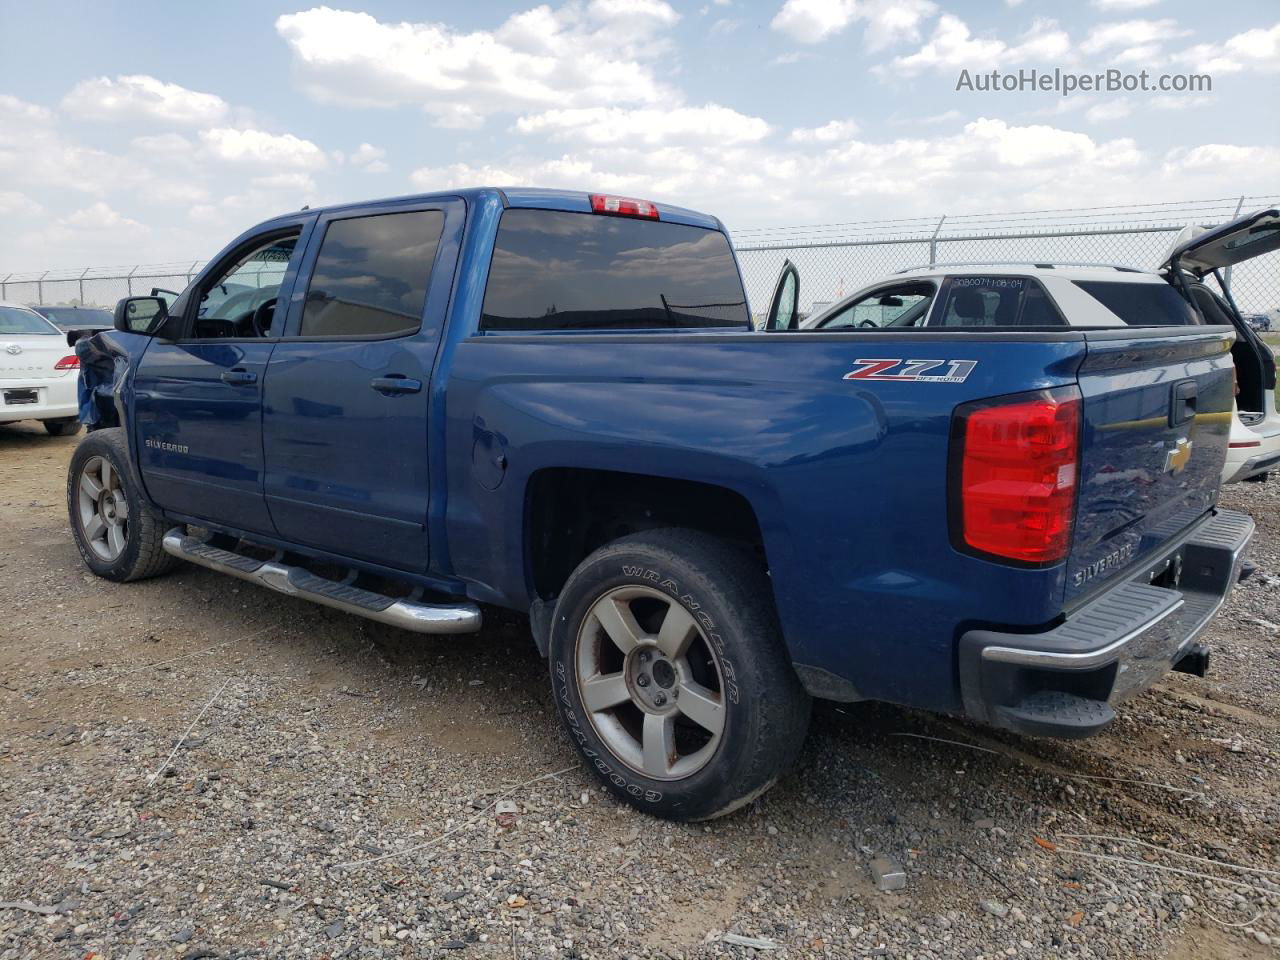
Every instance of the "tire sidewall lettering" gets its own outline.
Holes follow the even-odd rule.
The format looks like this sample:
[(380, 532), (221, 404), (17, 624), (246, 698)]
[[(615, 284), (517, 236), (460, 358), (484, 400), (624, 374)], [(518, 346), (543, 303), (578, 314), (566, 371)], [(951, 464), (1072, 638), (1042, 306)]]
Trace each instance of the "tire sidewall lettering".
[(558, 695), (563, 705), (562, 712), (569, 727), (569, 731), (580, 751), (601, 776), (634, 798), (651, 803), (660, 802), (664, 796), (661, 792), (630, 783), (616, 770), (606, 762), (598, 751), (589, 746), (591, 740), (579, 719), (574, 707), (564, 664), (558, 659), (555, 664), (555, 677)]

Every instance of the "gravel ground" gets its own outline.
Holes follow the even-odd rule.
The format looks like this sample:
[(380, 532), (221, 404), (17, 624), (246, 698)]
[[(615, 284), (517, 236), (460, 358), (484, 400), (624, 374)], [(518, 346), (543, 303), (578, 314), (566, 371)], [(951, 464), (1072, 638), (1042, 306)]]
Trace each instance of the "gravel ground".
[[(847, 957), (940, 958), (1169, 956), (1179, 960), (1272, 957), (1280, 940), (1280, 803), (1276, 795), (1280, 732), (1280, 481), (1228, 488), (1222, 502), (1258, 519), (1257, 575), (1239, 589), (1207, 636), (1216, 651), (1210, 680), (1175, 675), (1124, 708), (1112, 730), (1083, 744), (1031, 740), (884, 705), (819, 705), (796, 772), (750, 808), (706, 826), (656, 822), (610, 800), (580, 765), (558, 727), (545, 671), (520, 620), (493, 612), (482, 636), (424, 639), (283, 597), (190, 566), (160, 580), (122, 587), (87, 576), (69, 539), (62, 502), (65, 465), (75, 442), (24, 425), (0, 429), (0, 777), (0, 958), (403, 957)], [(879, 893), (867, 872), (873, 858), (889, 857), (906, 871), (906, 889)]]

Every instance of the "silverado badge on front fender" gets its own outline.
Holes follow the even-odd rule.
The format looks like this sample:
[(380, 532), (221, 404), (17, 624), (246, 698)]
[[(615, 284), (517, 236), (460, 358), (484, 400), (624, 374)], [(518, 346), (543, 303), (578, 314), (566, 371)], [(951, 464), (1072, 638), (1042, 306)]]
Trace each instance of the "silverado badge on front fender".
[[(954, 383), (962, 383), (977, 365), (977, 360), (913, 360), (891, 359), (859, 359), (854, 362), (855, 369), (844, 376), (845, 380), (861, 380)], [(941, 372), (932, 373), (940, 367), (944, 368)]]

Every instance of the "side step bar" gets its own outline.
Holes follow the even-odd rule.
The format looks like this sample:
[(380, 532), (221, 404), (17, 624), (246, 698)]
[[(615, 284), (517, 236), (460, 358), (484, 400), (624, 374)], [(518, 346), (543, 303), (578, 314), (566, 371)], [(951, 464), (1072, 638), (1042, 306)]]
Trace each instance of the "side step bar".
[(407, 599), (398, 599), (318, 576), (302, 568), (268, 560), (264, 561), (213, 546), (198, 538), (187, 535), (181, 528), (174, 528), (163, 537), (162, 547), (170, 555), (280, 592), (414, 632), (436, 634), (456, 634), (476, 632), (481, 628), (482, 617), (478, 606), (468, 601), (445, 604), (427, 604)]

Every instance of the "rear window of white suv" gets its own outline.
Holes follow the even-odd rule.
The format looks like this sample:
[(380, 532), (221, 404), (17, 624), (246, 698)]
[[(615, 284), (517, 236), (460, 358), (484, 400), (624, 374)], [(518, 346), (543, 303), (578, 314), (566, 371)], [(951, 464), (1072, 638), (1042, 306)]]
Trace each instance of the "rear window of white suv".
[(1075, 284), (1104, 306), (1125, 324), (1131, 326), (1171, 326), (1202, 324), (1198, 312), (1168, 283), (1150, 283), (1115, 281), (1090, 281), (1076, 280)]

